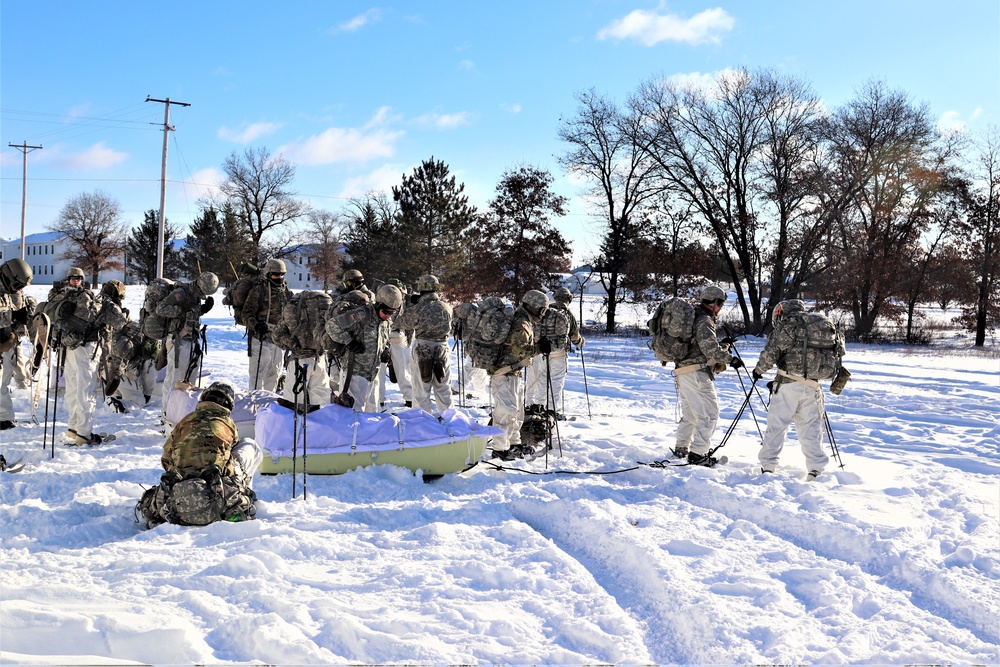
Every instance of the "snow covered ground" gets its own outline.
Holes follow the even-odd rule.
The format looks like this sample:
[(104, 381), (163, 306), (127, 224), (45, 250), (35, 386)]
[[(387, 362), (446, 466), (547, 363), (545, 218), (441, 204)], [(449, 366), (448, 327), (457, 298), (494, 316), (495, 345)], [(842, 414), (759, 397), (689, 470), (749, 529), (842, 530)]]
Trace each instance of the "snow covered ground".
[[(777, 474), (759, 477), (756, 456), (765, 414), (757, 394), (723, 451), (731, 462), (716, 469), (638, 465), (668, 458), (677, 422), (672, 380), (639, 339), (592, 337), (586, 348), (586, 384), (578, 356), (571, 359), (566, 410), (578, 418), (559, 423), (562, 455), (510, 466), (517, 472), (481, 466), (427, 484), (404, 469), (372, 467), (337, 477), (309, 477), (307, 499), (292, 499), (290, 476), (258, 477), (259, 520), (191, 528), (166, 525), (144, 532), (132, 517), (143, 488), (158, 482), (162, 440), (156, 420), (160, 406), (121, 416), (99, 406), (95, 429), (117, 433), (118, 440), (97, 448), (56, 448), (54, 460), (41, 447), (42, 426), (30, 424), (27, 391), (14, 392), (21, 427), (0, 434), (8, 461), (25, 456), (25, 471), (0, 475), (0, 663), (237, 663), (308, 664), (375, 663), (827, 663), (918, 663), (995, 664), (1000, 662), (1000, 357), (993, 351), (850, 347), (846, 364), (855, 375), (842, 396), (828, 398), (828, 411), (844, 462), (813, 483), (804, 482), (804, 463), (792, 431)], [(222, 305), (208, 314), (210, 348), (205, 367), (213, 376), (247, 386), (245, 344)], [(717, 444), (744, 399), (745, 375), (726, 371), (717, 382), (722, 408)], [(763, 342), (749, 339), (739, 347), (751, 365)], [(471, 411), (484, 422), (486, 397), (478, 397)], [(131, 287), (128, 302), (137, 314), (142, 291)], [(28, 292), (44, 298), (47, 288), (35, 285)]]

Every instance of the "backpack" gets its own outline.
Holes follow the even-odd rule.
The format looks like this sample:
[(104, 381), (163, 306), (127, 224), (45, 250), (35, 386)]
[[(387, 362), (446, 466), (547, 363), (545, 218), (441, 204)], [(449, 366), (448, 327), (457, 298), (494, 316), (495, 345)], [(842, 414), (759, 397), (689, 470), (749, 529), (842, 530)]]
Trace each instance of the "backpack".
[(488, 369), (495, 363), (500, 354), (510, 332), (513, 319), (514, 310), (498, 297), (489, 297), (480, 304), (478, 310), (469, 314), (464, 337), (466, 348), (475, 368)]
[(538, 330), (539, 338), (544, 338), (550, 341), (553, 350), (564, 350), (568, 348), (569, 326), (569, 317), (567, 313), (559, 309), (550, 307), (545, 312), (542, 318), (538, 324)]
[(241, 271), (242, 277), (224, 291), (223, 304), (232, 307), (236, 324), (245, 326), (244, 316), (242, 311), (249, 293), (261, 280), (259, 269), (251, 265), (245, 265)]
[(61, 330), (63, 344), (72, 349), (84, 343), (89, 339), (94, 341), (94, 321), (98, 315), (97, 300), (94, 294), (88, 289), (68, 289), (63, 292), (57, 302), (59, 306), (54, 308), (55, 316), (52, 321), (55, 328)]
[(154, 340), (163, 340), (170, 331), (171, 319), (156, 315), (157, 305), (170, 294), (178, 286), (175, 281), (164, 278), (156, 278), (147, 285), (144, 301), (140, 312), (139, 325), (143, 334)]
[(168, 471), (161, 476), (160, 484), (145, 491), (136, 507), (137, 519), (141, 515), (149, 529), (165, 522), (187, 526), (204, 526), (219, 520), (234, 521), (248, 520), (255, 518), (257, 497), (252, 489), (241, 486), (232, 478), (223, 475), (217, 466), (212, 465), (198, 471), (193, 471), (183, 475), (177, 471)]
[(789, 372), (797, 373), (801, 372), (802, 376), (815, 379), (833, 379), (840, 369), (844, 350), (843, 338), (832, 321), (825, 315), (815, 312), (799, 312), (794, 315), (797, 327), (796, 340), (803, 348), (801, 365), (805, 368), (794, 369), (789, 367)]
[(128, 365), (135, 365), (142, 361), (155, 359), (158, 348), (158, 343), (143, 334), (138, 323), (133, 321), (128, 321), (115, 334), (111, 344), (111, 356), (121, 359)]
[(288, 303), (282, 308), (282, 319), (290, 334), (296, 341), (298, 350), (317, 352), (324, 349), (322, 339), (325, 332), (326, 315), (334, 301), (329, 294), (319, 291), (306, 290), (292, 296)]
[(686, 300), (679, 297), (674, 297), (660, 302), (647, 324), (652, 340), (651, 346), (657, 358), (662, 362), (680, 362), (688, 356), (694, 334), (695, 312), (694, 306)]

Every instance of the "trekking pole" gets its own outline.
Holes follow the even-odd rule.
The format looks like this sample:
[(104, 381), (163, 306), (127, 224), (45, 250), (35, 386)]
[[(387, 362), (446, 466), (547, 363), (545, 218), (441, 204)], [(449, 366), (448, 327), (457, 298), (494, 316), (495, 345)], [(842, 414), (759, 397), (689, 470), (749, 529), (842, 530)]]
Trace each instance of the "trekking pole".
[[(53, 402), (53, 415), (51, 449), (50, 459), (54, 459), (55, 445), (55, 434), (57, 421), (58, 397), (59, 379), (62, 373), (63, 367), (65, 360), (65, 347), (57, 348), (56, 359), (57, 357), (56, 373), (56, 383), (55, 396)], [(61, 344), (61, 336), (57, 343)]]
[[(723, 321), (722, 325), (727, 335), (728, 340), (735, 357), (740, 359), (743, 364), (743, 368), (747, 371), (748, 377), (750, 374), (750, 370), (735, 344), (735, 337), (727, 325)], [(768, 406), (761, 395), (759, 389), (754, 384), (753, 388), (757, 395), (765, 411), (766, 411)], [(737, 368), (737, 374), (739, 374)]]
[[(552, 386), (551, 378), (550, 355), (545, 353), (546, 371), (546, 382), (547, 386), (546, 397), (546, 421), (549, 417), (548, 410), (551, 400), (552, 411), (556, 414), (554, 392)], [(563, 454), (562, 452), (561, 439), (558, 423), (558, 419), (553, 415), (560, 458)], [(546, 451), (546, 463), (547, 465), (548, 450), (551, 446), (551, 431), (548, 432)]]
[(587, 401), (588, 415), (588, 419), (592, 419), (591, 408), (590, 404), (589, 389), (587, 379), (585, 360), (582, 346), (579, 350), (581, 358), (581, 363), (583, 374), (584, 381), (585, 385), (585, 392)]
[(746, 397), (733, 421), (728, 428), (720, 444), (710, 450), (707, 455), (710, 456), (727, 444), (728, 440), (735, 431), (736, 426), (750, 402), (751, 398), (751, 394), (748, 390)]
[[(459, 407), (467, 408), (466, 397), (466, 384), (464, 362), (464, 340), (460, 337), (457, 342), (457, 353), (456, 362), (458, 367), (457, 371), (460, 393)], [(461, 326), (458, 333), (461, 335)]]
[(307, 500), (307, 434), (308, 414), (310, 406), (309, 393), (307, 381), (309, 364), (302, 365), (301, 384), (305, 386), (305, 405), (302, 418), (303, 422), (302, 433), (303, 455), (303, 481), (302, 485), (303, 491), (303, 499)]
[(47, 366), (46, 379), (45, 408), (43, 420), (43, 450), (44, 450), (48, 441), (48, 423), (49, 405), (52, 375), (52, 371), (51, 350), (49, 350), (46, 360), (46, 368)]
[[(747, 405), (749, 408), (756, 427), (761, 438), (763, 441), (763, 433), (760, 426), (753, 408), (748, 401)], [(749, 399), (751, 394), (751, 390), (747, 388), (739, 371), (739, 369), (736, 369), (738, 378), (742, 389)], [(747, 373), (748, 379), (752, 380), (752, 376), (748, 370)], [(756, 389), (756, 384), (752, 383), (751, 389)], [(763, 403), (758, 390), (757, 394)], [(765, 403), (764, 406), (766, 412), (767, 406)], [(743, 367), (746, 372), (745, 364)]]
[(298, 377), (299, 375), (299, 361), (296, 357), (293, 385), (293, 453), (292, 460), (293, 464), (292, 491), (292, 497), (294, 500), (297, 496), (296, 482), (297, 472), (297, 455), (298, 433), (299, 397)]
[(830, 442), (833, 453), (839, 464), (839, 468), (844, 469), (844, 465), (836, 442), (828, 414), (824, 405), (823, 413), (824, 421), (826, 429)]
[(208, 350), (206, 330), (207, 330), (207, 325), (203, 325), (200, 332), (201, 340), (201, 353), (199, 354), (198, 375), (198, 381), (197, 385), (200, 389), (202, 377), (204, 358)]
[[(258, 336), (257, 366), (253, 385), (252, 389), (255, 390), (259, 388), (259, 380), (261, 360), (263, 340), (263, 336)], [(251, 356), (252, 358), (252, 343), (253, 337), (250, 337), (250, 342)]]

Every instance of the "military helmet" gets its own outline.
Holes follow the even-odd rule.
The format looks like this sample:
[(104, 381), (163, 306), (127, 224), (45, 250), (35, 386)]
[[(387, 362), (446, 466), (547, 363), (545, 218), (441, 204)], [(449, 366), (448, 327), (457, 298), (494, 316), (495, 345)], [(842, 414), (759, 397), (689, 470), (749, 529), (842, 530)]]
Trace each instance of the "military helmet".
[(783, 315), (799, 312), (804, 312), (805, 308), (804, 302), (799, 299), (789, 299), (780, 302), (774, 309), (772, 313), (772, 325), (776, 327)]
[(67, 280), (72, 277), (78, 277), (84, 280), (85, 276), (84, 271), (78, 267), (73, 267), (68, 270), (66, 277)]
[(726, 292), (717, 286), (712, 284), (706, 286), (701, 290), (700, 297), (703, 302), (719, 302), (724, 303), (727, 298)]
[(229, 410), (233, 409), (235, 402), (235, 388), (231, 383), (224, 381), (215, 381), (201, 394), (200, 401), (211, 401)]
[(440, 282), (436, 276), (429, 274), (419, 277), (416, 283), (416, 288), (418, 292), (435, 292), (440, 291), (441, 286)]
[(553, 299), (558, 302), (564, 303), (568, 303), (572, 301), (573, 295), (571, 291), (567, 287), (563, 286), (554, 290), (553, 295)]
[(17, 292), (30, 284), (33, 276), (31, 267), (23, 260), (19, 258), (13, 258), (4, 263), (0, 268), (0, 280), (2, 280), (4, 289), (11, 293)]
[(377, 291), (375, 295), (376, 303), (394, 311), (398, 311), (402, 307), (403, 301), (403, 296), (401, 290), (393, 284), (383, 284)]
[(530, 290), (522, 296), (521, 304), (529, 313), (535, 317), (540, 317), (542, 313), (549, 305), (549, 300), (545, 293), (538, 290)]
[(264, 274), (268, 276), (273, 273), (285, 274), (287, 271), (285, 261), (278, 259), (269, 259), (264, 266)]
[(121, 281), (115, 280), (108, 280), (102, 287), (101, 294), (112, 298), (116, 303), (120, 305), (126, 294), (126, 286)]
[(343, 276), (343, 280), (345, 283), (351, 281), (363, 281), (364, 279), (363, 275), (358, 269), (352, 269), (345, 272)]
[(198, 277), (195, 282), (198, 289), (205, 297), (213, 294), (217, 291), (219, 284), (219, 280), (215, 273), (209, 272), (203, 272)]
[(370, 300), (367, 294), (359, 290), (352, 290), (344, 294), (343, 299), (358, 306), (363, 306), (369, 304)]

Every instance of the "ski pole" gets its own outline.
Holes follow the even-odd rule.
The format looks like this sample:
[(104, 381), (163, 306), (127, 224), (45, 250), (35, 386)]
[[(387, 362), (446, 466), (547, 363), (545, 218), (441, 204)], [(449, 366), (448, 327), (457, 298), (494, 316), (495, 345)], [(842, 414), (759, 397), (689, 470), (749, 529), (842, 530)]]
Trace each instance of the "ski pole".
[(733, 421), (728, 428), (720, 444), (710, 450), (708, 453), (709, 457), (725, 445), (735, 430), (736, 426), (750, 402), (751, 397), (751, 393), (747, 390), (746, 397)]
[[(259, 379), (263, 341), (263, 336), (258, 336), (258, 345), (256, 369), (253, 387), (251, 387), (255, 390), (259, 388)], [(250, 348), (252, 351), (252, 336), (251, 338)]]
[(583, 374), (584, 381), (585, 385), (585, 392), (587, 401), (588, 415), (588, 419), (592, 419), (589, 392), (589, 388), (587, 380), (586, 368), (584, 355), (582, 346), (579, 348), (581, 359), (581, 363)]
[(836, 442), (828, 414), (824, 406), (823, 413), (824, 421), (827, 433), (830, 440), (832, 451), (839, 464), (839, 468), (844, 469), (844, 465)]
[(299, 404), (298, 381), (299, 363), (296, 357), (293, 384), (293, 453), (292, 460), (293, 464), (292, 491), (292, 497), (294, 500), (297, 496), (296, 482), (297, 472), (297, 455), (298, 433), (298, 412)]
[(308, 415), (310, 404), (307, 380), (309, 367), (309, 363), (302, 366), (301, 382), (305, 387), (305, 404), (303, 412), (303, 425), (302, 432), (303, 454), (303, 481), (302, 485), (303, 491), (303, 500), (307, 499), (307, 433)]
[[(548, 410), (551, 398), (552, 411), (556, 414), (554, 392), (552, 387), (550, 367), (550, 355), (545, 353), (546, 369), (546, 381), (547, 385), (546, 404), (546, 421), (549, 417)], [(559, 454), (561, 458), (563, 454), (561, 443), (561, 437), (559, 431), (558, 419), (553, 416), (555, 426), (557, 442), (559, 449)], [(551, 445), (551, 432), (549, 430), (546, 447), (546, 466), (548, 461), (548, 450)]]
[(48, 420), (52, 370), (51, 350), (48, 350), (46, 361), (47, 372), (46, 373), (46, 383), (45, 406), (43, 421), (43, 452), (48, 441)]
[[(57, 418), (59, 380), (62, 373), (65, 360), (65, 347), (60, 346), (57, 350), (56, 383), (55, 396), (53, 402), (53, 421), (50, 459), (54, 459)], [(61, 336), (59, 342), (61, 345)]]

